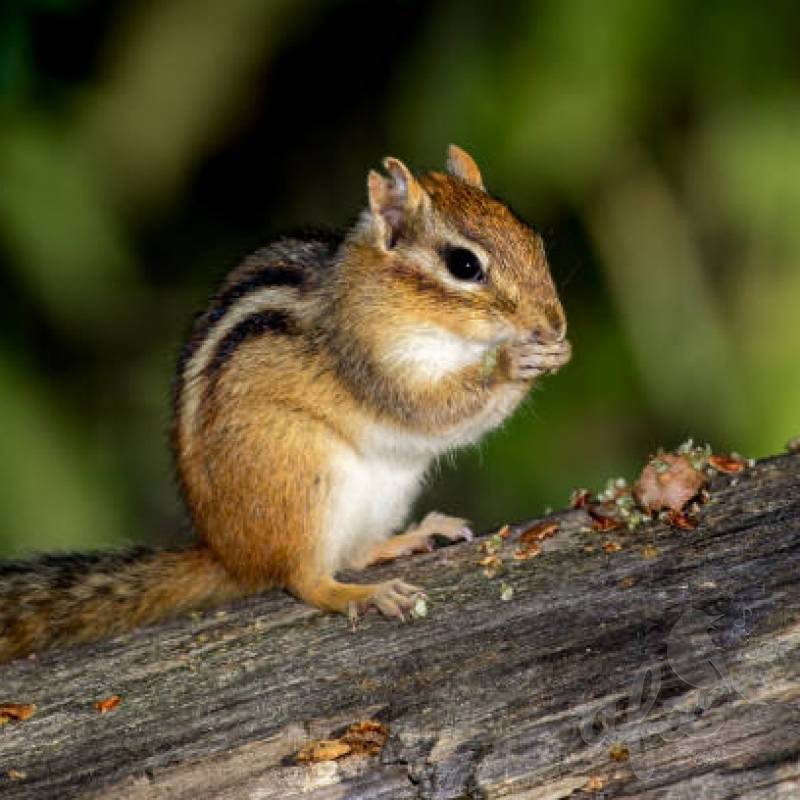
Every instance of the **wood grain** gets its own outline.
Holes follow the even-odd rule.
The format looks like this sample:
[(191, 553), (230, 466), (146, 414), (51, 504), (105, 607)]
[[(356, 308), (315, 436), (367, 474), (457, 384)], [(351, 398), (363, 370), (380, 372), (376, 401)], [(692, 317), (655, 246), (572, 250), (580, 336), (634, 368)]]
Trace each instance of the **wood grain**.
[[(560, 532), (542, 543), (542, 554), (525, 562), (513, 560), (513, 536), (502, 548), (505, 571), (492, 580), (484, 576), (476, 543), (462, 544), (370, 571), (370, 578), (399, 574), (429, 589), (429, 617), (398, 625), (370, 615), (353, 631), (343, 618), (319, 614), (278, 593), (99, 644), (46, 654), (0, 667), (0, 703), (35, 703), (39, 709), (30, 719), (0, 726), (0, 794), (4, 800), (77, 797), (134, 799), (277, 798), (438, 798), (787, 798), (800, 796), (800, 455), (765, 460), (736, 478), (717, 478), (697, 530), (685, 533), (657, 524), (619, 535), (588, 532), (585, 511), (559, 512)], [(391, 737), (380, 755), (307, 765), (292, 758), (309, 739), (334, 737), (352, 723), (369, 717), (388, 723)], [(93, 704), (115, 694), (124, 698), (117, 708), (101, 715)], [(610, 537), (623, 547), (608, 554), (601, 546)], [(501, 600), (501, 581), (514, 589), (511, 599)]]

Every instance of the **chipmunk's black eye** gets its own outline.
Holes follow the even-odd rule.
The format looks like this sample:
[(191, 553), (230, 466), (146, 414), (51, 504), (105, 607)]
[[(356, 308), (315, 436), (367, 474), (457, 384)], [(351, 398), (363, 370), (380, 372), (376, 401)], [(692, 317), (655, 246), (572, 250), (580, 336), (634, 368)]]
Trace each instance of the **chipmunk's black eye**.
[(449, 272), (456, 278), (463, 281), (480, 282), (485, 281), (486, 276), (481, 263), (479, 259), (474, 252), (466, 248), (460, 247), (448, 247), (443, 250), (442, 256)]

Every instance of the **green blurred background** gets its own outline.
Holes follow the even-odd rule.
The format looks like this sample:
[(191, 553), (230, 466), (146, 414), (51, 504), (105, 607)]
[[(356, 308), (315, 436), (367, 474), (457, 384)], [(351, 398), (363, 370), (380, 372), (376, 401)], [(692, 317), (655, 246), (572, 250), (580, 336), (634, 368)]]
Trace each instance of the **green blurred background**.
[(126, 541), (173, 542), (185, 529), (167, 447), (169, 391), (175, 356), (191, 315), (236, 259), (284, 230), (304, 225), (346, 226), (364, 202), (366, 171), (390, 153), (421, 169), (442, 167), (446, 144), (454, 140), (475, 154), (488, 185), (544, 233), (570, 322), (574, 362), (544, 383), (516, 419), (481, 447), (442, 466), (422, 503), (471, 517), (483, 527), (565, 504), (574, 485), (600, 486), (607, 475), (632, 475), (649, 451), (691, 436), (755, 457), (778, 451), (800, 428), (800, 9), (798, 3), (674, 0), (468, 2), (464, 0), (357, 2), (310, 0), (133, 0), (129, 2), (5, 1), (0, 12), (0, 407), (0, 555), (17, 555), (38, 549), (97, 546)]

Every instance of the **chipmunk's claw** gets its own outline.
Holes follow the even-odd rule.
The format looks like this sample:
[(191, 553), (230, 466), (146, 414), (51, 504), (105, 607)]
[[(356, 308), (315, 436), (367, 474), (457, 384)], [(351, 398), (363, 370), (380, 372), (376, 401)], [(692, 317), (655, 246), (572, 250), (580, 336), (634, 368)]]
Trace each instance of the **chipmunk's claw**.
[(422, 588), (409, 584), (399, 579), (391, 579), (375, 586), (375, 590), (371, 596), (361, 603), (351, 603), (348, 610), (348, 615), (351, 623), (355, 623), (361, 616), (373, 609), (377, 610), (385, 617), (406, 622), (405, 613), (413, 610), (420, 598), (426, 596)]

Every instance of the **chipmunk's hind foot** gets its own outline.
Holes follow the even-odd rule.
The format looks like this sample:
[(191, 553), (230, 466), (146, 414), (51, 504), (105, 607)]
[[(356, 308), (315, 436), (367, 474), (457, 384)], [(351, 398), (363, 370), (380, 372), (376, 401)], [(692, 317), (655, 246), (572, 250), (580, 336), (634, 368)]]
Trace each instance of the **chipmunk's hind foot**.
[(298, 581), (289, 587), (293, 594), (309, 604), (321, 609), (345, 614), (352, 620), (373, 608), (388, 618), (405, 619), (405, 614), (413, 608), (424, 593), (422, 589), (398, 579), (391, 579), (381, 583), (371, 584), (343, 583), (329, 577), (320, 577), (306, 576), (306, 580)]
[(424, 590), (399, 579), (391, 579), (382, 583), (373, 585), (374, 591), (365, 601), (351, 603), (347, 613), (353, 623), (363, 614), (373, 608), (377, 609), (383, 616), (405, 621), (406, 613), (414, 609), (419, 600), (425, 596)]
[(471, 541), (473, 534), (465, 519), (450, 516), (432, 511), (417, 525), (411, 526), (404, 532), (374, 546), (369, 552), (362, 566), (389, 561), (416, 553), (433, 551), (434, 537), (440, 536), (452, 542), (460, 540)]

